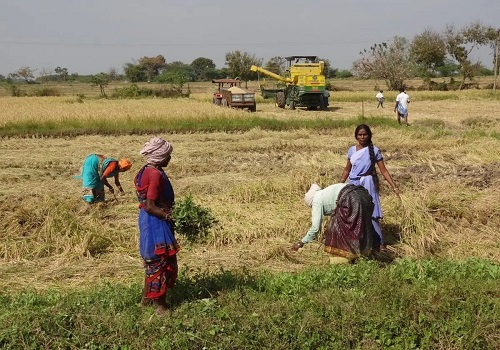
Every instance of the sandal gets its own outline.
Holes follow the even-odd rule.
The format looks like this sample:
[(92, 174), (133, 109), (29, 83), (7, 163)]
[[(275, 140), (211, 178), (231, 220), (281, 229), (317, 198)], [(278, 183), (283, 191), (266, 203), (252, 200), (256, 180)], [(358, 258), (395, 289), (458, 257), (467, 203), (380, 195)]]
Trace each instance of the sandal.
[(297, 251), (304, 246), (304, 243), (301, 241), (300, 241), (296, 243), (290, 248), (292, 249), (290, 250)]

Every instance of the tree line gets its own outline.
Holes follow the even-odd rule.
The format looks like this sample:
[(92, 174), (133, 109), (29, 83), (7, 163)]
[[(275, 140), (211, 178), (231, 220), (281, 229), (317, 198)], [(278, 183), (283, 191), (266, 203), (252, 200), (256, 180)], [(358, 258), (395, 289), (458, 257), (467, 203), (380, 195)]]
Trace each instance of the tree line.
[[(403, 86), (406, 79), (420, 77), (430, 84), (433, 77), (459, 77), (460, 89), (464, 88), (466, 79), (472, 80), (479, 75), (494, 75), (494, 71), (486, 68), (481, 62), (472, 62), (471, 53), (482, 46), (489, 46), (493, 51), (494, 68), (498, 73), (497, 58), (500, 30), (484, 25), (479, 22), (474, 22), (459, 29), (449, 24), (442, 33), (427, 28), (411, 40), (396, 36), (388, 42), (377, 43), (359, 53), (362, 57), (354, 62), (351, 70), (334, 69), (329, 59), (318, 58), (325, 62), (325, 78), (347, 78), (352, 76), (385, 80), (389, 89), (397, 89)], [(182, 87), (185, 83), (231, 77), (246, 81), (258, 79), (258, 73), (250, 71), (250, 65), (261, 66), (279, 75), (284, 75), (286, 67), (286, 58), (279, 56), (273, 57), (265, 62), (251, 53), (237, 50), (225, 54), (225, 67), (218, 69), (212, 59), (200, 56), (188, 64), (181, 61), (168, 62), (162, 54), (152, 57), (145, 56), (133, 62), (124, 63), (122, 74), (115, 68), (93, 75), (70, 74), (67, 68), (58, 66), (52, 73), (43, 68), (35, 79), (35, 71), (29, 67), (23, 67), (5, 77), (0, 74), (0, 81), (11, 82), (43, 83), (54, 81), (90, 83), (101, 87), (111, 81), (171, 83), (173, 86)]]

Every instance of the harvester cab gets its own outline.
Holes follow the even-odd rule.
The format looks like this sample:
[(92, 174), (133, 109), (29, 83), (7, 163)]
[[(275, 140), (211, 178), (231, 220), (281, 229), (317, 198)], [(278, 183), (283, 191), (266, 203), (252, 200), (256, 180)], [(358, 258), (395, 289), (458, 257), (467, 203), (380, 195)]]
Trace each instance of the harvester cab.
[(282, 77), (261, 67), (252, 65), (251, 70), (260, 73), (284, 83), (286, 87), (281, 91), (276, 91), (276, 103), (281, 108), (288, 106), (292, 110), (298, 107), (306, 107), (307, 109), (314, 110), (318, 108), (324, 108), (323, 96), (325, 89), (324, 62), (318, 60), (317, 56), (291, 56), (285, 57), (287, 64), (286, 75)]

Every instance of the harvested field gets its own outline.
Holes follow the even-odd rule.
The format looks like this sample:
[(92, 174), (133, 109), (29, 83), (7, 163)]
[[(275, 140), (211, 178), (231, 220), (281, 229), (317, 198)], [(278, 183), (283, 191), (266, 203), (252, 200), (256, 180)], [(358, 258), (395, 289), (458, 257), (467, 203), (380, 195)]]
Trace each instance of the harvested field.
[[(500, 261), (500, 155), (500, 119), (495, 113), (499, 98), (481, 90), (447, 93), (411, 92), (410, 128), (396, 125), (389, 92), (385, 109), (377, 109), (373, 92), (332, 92), (330, 111), (280, 110), (271, 103), (258, 103), (256, 116), (279, 120), (330, 118), (350, 126), (320, 130), (304, 128), (282, 131), (275, 131), (258, 128), (242, 132), (168, 133), (168, 125), (178, 121), (217, 118), (248, 118), (248, 112), (215, 107), (208, 100), (210, 93), (194, 94), (190, 99), (168, 100), (89, 100), (79, 103), (71, 97), (37, 98), (1, 98), (0, 125), (46, 121), (62, 124), (76, 119), (120, 125), (135, 119), (165, 120), (163, 136), (175, 145), (172, 161), (167, 170), (179, 199), (191, 193), (197, 202), (211, 209), (220, 223), (204, 244), (189, 245), (180, 238), (184, 247), (178, 259), (185, 269), (208, 268), (212, 270), (238, 268), (297, 271), (309, 266), (328, 264), (328, 257), (322, 252), (320, 243), (311, 244), (295, 255), (287, 248), (307, 231), (311, 214), (301, 199), (312, 181), (324, 186), (338, 181), (345, 162), (348, 147), (354, 143), (354, 129), (346, 122), (365, 116), (364, 122), (370, 125), (370, 120), (388, 118), (387, 122), (372, 127), (374, 142), (383, 152), (387, 167), (403, 192), (400, 200), (382, 183), (381, 199), (385, 217), (383, 228), (394, 256), (462, 258), (479, 257)], [(137, 249), (137, 203), (134, 197), (132, 180), (143, 161), (138, 152), (151, 135), (92, 135), (41, 137), (35, 134), (27, 136), (8, 136), (0, 140), (0, 178), (3, 184), (0, 193), (0, 219), (3, 235), (0, 245), (0, 289), (25, 288), (28, 282), (36, 289), (92, 284), (101, 279), (138, 280), (143, 274)], [(116, 199), (111, 196), (101, 209), (86, 210), (80, 198), (80, 183), (72, 178), (79, 170), (84, 157), (93, 151), (116, 157), (129, 157), (134, 163), (133, 169), (120, 178), (127, 194)]]

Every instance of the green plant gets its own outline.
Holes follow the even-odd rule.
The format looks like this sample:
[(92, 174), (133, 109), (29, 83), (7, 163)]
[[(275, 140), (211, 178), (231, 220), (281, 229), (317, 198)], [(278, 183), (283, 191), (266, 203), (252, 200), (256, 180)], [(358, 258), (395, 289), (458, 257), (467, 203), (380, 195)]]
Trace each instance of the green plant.
[(196, 242), (205, 238), (210, 230), (217, 222), (217, 221), (209, 209), (195, 203), (191, 195), (189, 195), (176, 204), (172, 214), (175, 221), (176, 231), (186, 237), (189, 242)]

